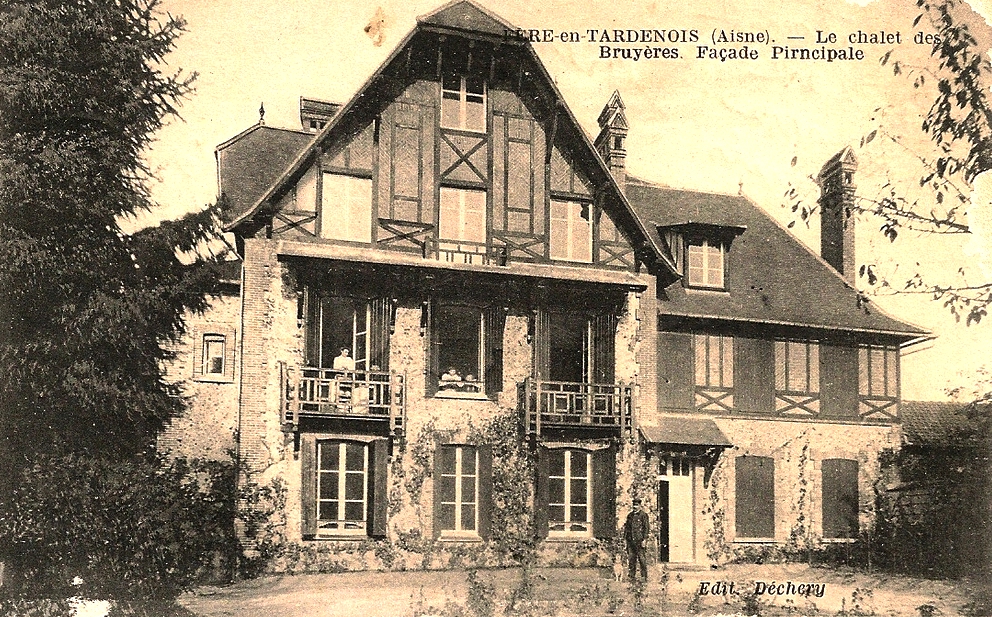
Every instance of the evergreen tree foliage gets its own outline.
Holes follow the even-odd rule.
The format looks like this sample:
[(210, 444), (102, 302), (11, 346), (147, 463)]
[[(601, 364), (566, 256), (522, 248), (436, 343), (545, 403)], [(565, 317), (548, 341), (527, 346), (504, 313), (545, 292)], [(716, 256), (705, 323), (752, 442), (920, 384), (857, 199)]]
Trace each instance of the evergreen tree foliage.
[(217, 280), (212, 258), (180, 260), (177, 254), (191, 254), (213, 235), (215, 212), (211, 209), (129, 234), (121, 226), (153, 205), (146, 186), (151, 175), (142, 157), (157, 130), (172, 116), (196, 77), (169, 67), (164, 61), (184, 28), (183, 20), (157, 12), (158, 0), (29, 0), (0, 3), (0, 265), (0, 499), (5, 493), (3, 485), (43, 453), (84, 453), (121, 459), (146, 452), (164, 423), (182, 409), (181, 391), (163, 379), (163, 362), (170, 358), (170, 344), (184, 333), (183, 313), (203, 310)]

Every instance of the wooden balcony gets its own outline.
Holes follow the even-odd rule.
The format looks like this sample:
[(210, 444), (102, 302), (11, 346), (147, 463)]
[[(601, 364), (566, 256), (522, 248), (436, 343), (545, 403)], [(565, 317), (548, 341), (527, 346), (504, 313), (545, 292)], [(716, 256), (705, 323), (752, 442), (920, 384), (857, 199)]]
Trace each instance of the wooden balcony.
[(317, 368), (290, 368), (281, 366), (281, 395), (282, 425), (289, 430), (297, 430), (301, 418), (321, 418), (356, 419), (387, 422), (391, 435), (401, 435), (405, 425), (405, 376), (394, 372), (372, 371), (352, 371)]
[(529, 378), (523, 384), (523, 405), (529, 434), (540, 436), (544, 428), (564, 429), (587, 428), (606, 429), (629, 434), (632, 430), (633, 386), (621, 384), (605, 384), (546, 381)]

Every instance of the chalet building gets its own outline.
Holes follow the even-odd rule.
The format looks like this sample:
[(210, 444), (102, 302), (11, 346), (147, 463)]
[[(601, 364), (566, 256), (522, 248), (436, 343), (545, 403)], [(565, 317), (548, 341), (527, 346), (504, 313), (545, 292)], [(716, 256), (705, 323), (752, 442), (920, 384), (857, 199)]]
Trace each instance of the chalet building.
[[(583, 131), (530, 44), (505, 34), (516, 29), (471, 0), (457, 0), (424, 17), (350, 101), (341, 105), (301, 98), (301, 131), (255, 125), (217, 148), (220, 189), (235, 215), (230, 223), (243, 264), (239, 314), (229, 329), (195, 329), (186, 372), (200, 386), (227, 387), (218, 377), (232, 375), (238, 460), (252, 482), (277, 487), (281, 497), (268, 504), (269, 536), (246, 539), (268, 547), (272, 570), (422, 567), (501, 563), (521, 536), (536, 537), (542, 563), (604, 563), (635, 495), (650, 505), (658, 560), (709, 564), (749, 553), (854, 541), (869, 522), (878, 451), (899, 445), (899, 350), (928, 335), (864, 303), (853, 286), (854, 222), (849, 209), (858, 161), (845, 149), (822, 168), (823, 258), (811, 252), (746, 197), (670, 189), (625, 174), (628, 117), (618, 92), (608, 99), (594, 140)], [(236, 345), (239, 353), (230, 366), (215, 359)]]

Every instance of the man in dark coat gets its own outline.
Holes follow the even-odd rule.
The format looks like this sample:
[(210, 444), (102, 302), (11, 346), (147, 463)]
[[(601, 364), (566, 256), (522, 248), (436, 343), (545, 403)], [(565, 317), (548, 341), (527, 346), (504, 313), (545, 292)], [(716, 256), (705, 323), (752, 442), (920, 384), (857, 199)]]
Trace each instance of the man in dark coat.
[(628, 514), (624, 527), (624, 534), (628, 555), (629, 579), (632, 583), (636, 577), (637, 566), (639, 563), (641, 576), (646, 582), (647, 578), (647, 564), (646, 560), (647, 542), (650, 532), (650, 528), (648, 515), (641, 507), (641, 500), (636, 497), (633, 501), (633, 510)]

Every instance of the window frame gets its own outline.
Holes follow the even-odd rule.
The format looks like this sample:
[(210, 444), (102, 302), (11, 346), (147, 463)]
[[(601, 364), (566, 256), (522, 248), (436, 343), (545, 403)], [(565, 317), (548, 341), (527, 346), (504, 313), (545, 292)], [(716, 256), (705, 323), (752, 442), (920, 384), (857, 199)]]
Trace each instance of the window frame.
[[(192, 378), (195, 382), (213, 383), (233, 383), (235, 378), (236, 346), (236, 331), (232, 328), (220, 326), (216, 324), (208, 324), (207, 327), (198, 327), (193, 329), (189, 336), (192, 340), (191, 348)], [(210, 342), (222, 344), (221, 361), (222, 370), (218, 372), (210, 372), (208, 350)]]
[[(442, 377), (448, 369), (442, 361), (438, 350), (438, 368), (436, 377), (437, 389), (434, 398), (487, 398), (486, 385), (486, 309), (470, 305), (450, 303), (441, 303), (434, 309), (439, 313), (435, 321), (439, 321), (441, 311), (446, 308), (456, 307), (470, 309), (478, 312), (478, 335), (477, 364), (478, 374), (473, 374), (476, 378), (472, 383), (479, 387), (477, 392), (448, 390), (442, 389), (442, 385), (446, 385)], [(435, 324), (437, 340), (436, 344), (443, 350), (445, 344), (443, 340), (443, 331)], [(452, 383), (466, 383), (464, 378), (471, 373), (466, 372), (460, 381)]]
[[(316, 463), (316, 504), (315, 525), (317, 538), (336, 536), (369, 536), (370, 520), (370, 508), (369, 497), (371, 454), (369, 444), (345, 439), (327, 438), (317, 440), (315, 457)], [(361, 446), (363, 459), (361, 500), (363, 515), (361, 521), (350, 521), (346, 518), (347, 504), (356, 500), (347, 498), (348, 483), (347, 476), (356, 472), (347, 468), (347, 452), (349, 444)], [(331, 522), (343, 526), (324, 533), (321, 532), (321, 523), (325, 522), (321, 517), (321, 502), (331, 502), (338, 501), (338, 518)], [(322, 468), (322, 448), (329, 443), (339, 448), (338, 456), (339, 468), (335, 470), (326, 470)], [(322, 499), (321, 494), (321, 482), (325, 474), (338, 474), (338, 493), (335, 499)], [(360, 526), (346, 527), (349, 522), (353, 525), (360, 522)], [(346, 481), (341, 481), (342, 475)]]
[[(480, 538), (481, 506), (480, 500), (481, 480), (481, 463), (480, 448), (469, 445), (444, 444), (438, 447), (437, 455), (446, 450), (454, 450), (454, 459), (455, 469), (450, 473), (446, 473), (443, 463), (437, 463), (438, 475), (435, 481), (444, 478), (454, 478), (454, 502), (439, 501), (439, 506), (454, 505), (454, 510), (453, 528), (445, 528), (441, 520), (444, 515), (439, 515), (436, 524), (440, 525), (439, 534), (441, 538)], [(463, 517), (463, 507), (467, 505), (474, 507), (475, 511), (472, 529), (462, 529)], [(474, 501), (466, 502), (463, 497), (464, 487), (463, 480), (468, 477), (474, 478)], [(465, 454), (470, 450), (475, 459), (474, 468), (475, 474), (467, 474), (463, 473)], [(437, 491), (438, 499), (440, 499), (440, 491)]]
[[(900, 392), (900, 375), (901, 365), (900, 351), (898, 347), (879, 345), (860, 345), (859, 349), (858, 364), (859, 382), (858, 391), (860, 397), (867, 398), (898, 399)], [(874, 378), (876, 373), (873, 369), (878, 363), (878, 354), (881, 355), (882, 392), (876, 392)]]
[[(440, 107), (438, 111), (440, 128), (464, 131), (479, 134), (484, 134), (488, 132), (488, 82), (483, 78), (479, 78), (482, 84), (482, 93), (468, 93), (468, 80), (471, 78), (464, 75), (455, 75), (449, 74), (441, 76), (440, 85)], [(470, 96), (482, 98), (478, 101), (481, 105), (481, 128), (469, 128), (468, 123), (468, 105)], [(448, 100), (458, 100), (458, 123), (454, 125), (445, 124), (445, 115), (444, 111), (446, 94), (456, 94), (454, 98)], [(459, 89), (455, 90), (445, 87), (445, 79), (459, 79)]]
[[(727, 268), (727, 243), (719, 239), (704, 237), (689, 237), (683, 241), (685, 249), (684, 271), (686, 286), (692, 289), (715, 290), (726, 290)], [(719, 266), (720, 280), (719, 284), (713, 284), (709, 282), (709, 273), (714, 269), (709, 262), (711, 253), (706, 249), (717, 248), (719, 257)], [(691, 264), (694, 246), (701, 249), (702, 264), (698, 269)], [(693, 275), (693, 270), (701, 270), (702, 281), (696, 280)]]
[[(224, 376), (227, 371), (226, 361), (227, 345), (226, 336), (218, 333), (204, 333), (202, 337), (202, 350), (201, 354), (202, 362), (202, 373), (205, 377), (217, 379)], [(214, 367), (212, 362), (217, 356), (210, 355), (209, 351), (211, 343), (220, 343), (219, 366), (220, 370), (213, 370)]]
[[(548, 218), (548, 255), (551, 260), (564, 262), (590, 264), (595, 262), (594, 251), (594, 206), (591, 202), (567, 198), (552, 197), (550, 200)], [(573, 238), (578, 221), (584, 221), (588, 228), (588, 259), (575, 256), (576, 243)], [(566, 250), (564, 256), (556, 255), (553, 229), (556, 224), (561, 225), (563, 220), (566, 232)], [(566, 206), (566, 215), (564, 219), (554, 216), (555, 204), (562, 204)], [(588, 220), (581, 216), (583, 210), (587, 210), (589, 214)], [(577, 215), (575, 209), (571, 206), (578, 206)]]
[[(549, 471), (548, 478), (549, 485), (553, 480), (561, 480), (563, 484), (563, 503), (552, 502), (549, 495), (548, 508), (548, 538), (592, 538), (594, 527), (594, 492), (593, 451), (574, 448), (549, 449), (548, 457), (563, 454), (563, 476), (556, 476)], [(584, 479), (586, 488), (584, 504), (572, 500), (572, 482), (577, 479)], [(572, 453), (581, 453), (585, 458), (585, 476), (577, 476), (573, 473), (572, 460)], [(586, 517), (584, 521), (571, 521), (573, 507), (586, 507)], [(556, 507), (562, 507), (564, 521), (554, 520), (549, 512)], [(570, 528), (574, 525), (584, 525), (585, 529), (577, 530)], [(563, 525), (566, 529), (558, 530), (552, 529), (557, 525)]]
[[(488, 208), (488, 191), (482, 187), (477, 188), (446, 186), (440, 186), (438, 193), (438, 223), (436, 235), (437, 249), (437, 260), (458, 263), (460, 255), (462, 263), (479, 264), (487, 264), (489, 251)], [(458, 235), (477, 228), (482, 228), (481, 238), (456, 237), (452, 238), (441, 236), (446, 203), (452, 203), (444, 198), (447, 196), (454, 196), (458, 212)], [(477, 212), (476, 219), (481, 218), (480, 225), (466, 224), (470, 208), (469, 195), (481, 198), (481, 207)]]
[[(373, 180), (371, 176), (345, 173), (325, 169), (319, 174), (320, 182), (318, 193), (320, 200), (319, 208), (317, 214), (317, 235), (320, 239), (338, 242), (346, 242), (358, 244), (371, 244), (373, 240), (374, 207)], [(329, 178), (338, 178), (345, 182), (348, 193), (348, 211), (347, 227), (350, 235), (332, 236), (328, 234), (328, 230), (331, 226), (326, 224), (328, 213), (328, 196)], [(357, 201), (351, 191), (360, 182), (363, 189), (362, 196), (368, 195), (367, 206), (362, 199), (362, 220), (355, 222), (353, 209)], [(342, 225), (336, 225), (334, 229), (340, 229)], [(367, 212), (368, 216), (367, 222), (364, 217)], [(357, 234), (350, 234), (356, 230)]]

